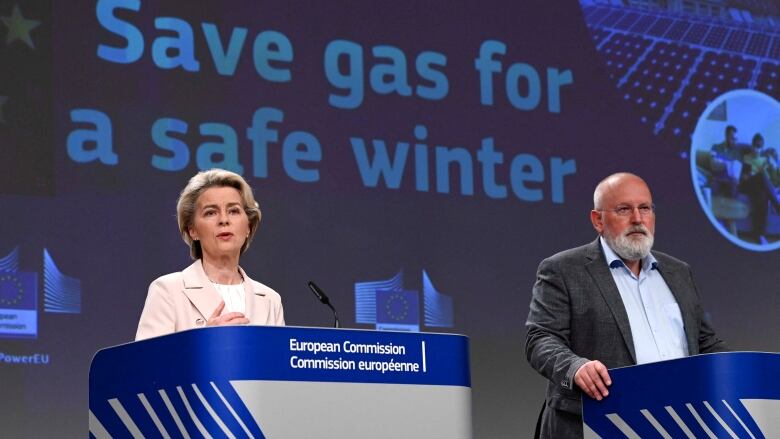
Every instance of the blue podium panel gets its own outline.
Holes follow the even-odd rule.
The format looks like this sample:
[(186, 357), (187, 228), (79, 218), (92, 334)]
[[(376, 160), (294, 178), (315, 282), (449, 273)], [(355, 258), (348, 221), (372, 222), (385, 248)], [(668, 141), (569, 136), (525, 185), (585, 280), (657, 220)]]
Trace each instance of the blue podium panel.
[(609, 396), (600, 401), (583, 396), (584, 438), (780, 438), (780, 353), (733, 352), (728, 353), (709, 354), (609, 370), (613, 382)]
[(92, 362), (89, 380), (89, 433), (96, 438), (113, 437), (386, 438), (472, 438), (468, 338), (458, 335), (309, 328), (248, 326), (196, 329), (105, 349), (98, 352)]

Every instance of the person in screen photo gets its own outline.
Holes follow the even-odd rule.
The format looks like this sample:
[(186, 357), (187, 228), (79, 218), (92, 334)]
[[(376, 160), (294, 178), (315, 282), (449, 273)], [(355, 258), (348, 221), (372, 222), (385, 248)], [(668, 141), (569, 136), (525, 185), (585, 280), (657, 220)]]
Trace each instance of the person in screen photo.
[(780, 200), (772, 179), (776, 171), (770, 161), (770, 155), (764, 152), (764, 137), (759, 133), (755, 133), (751, 143), (751, 149), (743, 156), (740, 183), (740, 190), (746, 194), (750, 202), (750, 215), (751, 229), (748, 237), (751, 241), (764, 244), (769, 242), (766, 236), (767, 222), (770, 203), (774, 208), (774, 212), (780, 212)]
[(744, 153), (743, 149), (738, 145), (736, 136), (737, 128), (732, 125), (728, 125), (725, 129), (723, 141), (712, 146), (711, 150), (714, 185), (714, 194), (733, 198), (736, 194), (738, 183), (738, 175), (734, 175), (732, 163), (737, 163), (741, 160)]
[(261, 212), (250, 187), (240, 175), (220, 168), (200, 172), (190, 179), (177, 201), (177, 217), (179, 230), (195, 262), (181, 271), (164, 275), (151, 283), (136, 334), (136, 341), (193, 328), (224, 325), (285, 325), (280, 294), (265, 285), (250, 278), (239, 265), (239, 259), (249, 246), (260, 222)]

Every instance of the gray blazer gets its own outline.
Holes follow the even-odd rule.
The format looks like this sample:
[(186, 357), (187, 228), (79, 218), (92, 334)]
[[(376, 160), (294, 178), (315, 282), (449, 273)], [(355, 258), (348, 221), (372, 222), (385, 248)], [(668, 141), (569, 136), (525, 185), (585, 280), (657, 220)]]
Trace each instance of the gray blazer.
[[(592, 243), (559, 253), (541, 262), (538, 269), (527, 321), (526, 356), (531, 366), (548, 379), (545, 407), (540, 415), (541, 437), (582, 437), (581, 401), (582, 393), (574, 382), (574, 373), (587, 361), (600, 360), (608, 369), (636, 364), (634, 344), (627, 314), (598, 239)], [(663, 253), (652, 251), (658, 262), (658, 270), (671, 290), (680, 308), (690, 355), (728, 350), (704, 318), (699, 296), (688, 264)]]

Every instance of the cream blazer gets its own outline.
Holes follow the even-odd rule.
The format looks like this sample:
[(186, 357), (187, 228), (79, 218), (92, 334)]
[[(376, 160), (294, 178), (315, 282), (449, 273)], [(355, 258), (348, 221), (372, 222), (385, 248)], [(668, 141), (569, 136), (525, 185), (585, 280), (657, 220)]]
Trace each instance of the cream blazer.
[[(201, 260), (199, 259), (182, 271), (164, 275), (151, 283), (136, 333), (136, 341), (194, 328), (205, 327), (206, 322), (223, 299), (208, 278), (202, 266)], [(245, 315), (252, 325), (267, 325), (284, 326), (283, 310), (280, 295), (272, 289), (263, 284), (249, 278), (243, 269), (238, 267), (244, 279), (246, 307)]]

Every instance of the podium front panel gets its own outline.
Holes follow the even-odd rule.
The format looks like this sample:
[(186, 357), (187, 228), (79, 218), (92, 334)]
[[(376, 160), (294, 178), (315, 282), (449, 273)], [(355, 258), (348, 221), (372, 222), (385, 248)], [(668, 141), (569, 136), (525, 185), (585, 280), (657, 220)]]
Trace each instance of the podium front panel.
[(105, 349), (97, 353), (90, 368), (89, 413), (90, 433), (95, 437), (200, 437), (309, 438), (313, 437), (372, 438), (420, 437), (429, 438), (470, 438), (472, 434), (468, 339), (458, 335), (393, 332), (361, 330), (252, 326), (196, 329)]
[(616, 437), (745, 438), (780, 437), (780, 354), (753, 352), (730, 352), (695, 356), (609, 370), (612, 381), (609, 396), (598, 402), (584, 395), (583, 404), (584, 435), (586, 439)]

